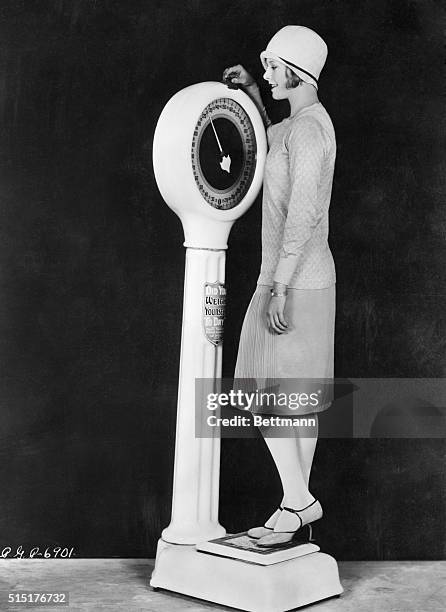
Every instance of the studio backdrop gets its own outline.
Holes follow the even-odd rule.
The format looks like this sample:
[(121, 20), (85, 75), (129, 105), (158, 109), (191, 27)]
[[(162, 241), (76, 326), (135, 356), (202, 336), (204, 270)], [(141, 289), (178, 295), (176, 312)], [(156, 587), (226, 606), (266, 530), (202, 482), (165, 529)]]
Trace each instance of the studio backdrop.
[[(442, 9), (435, 0), (282, 0), (272, 1), (146, 0), (100, 2), (57, 0), (28, 3), (8, 0), (0, 8), (0, 409), (0, 547), (73, 546), (77, 557), (152, 557), (159, 534), (170, 518), (184, 264), (182, 224), (162, 201), (153, 174), (151, 154), (155, 124), (164, 105), (175, 92), (193, 83), (220, 79), (223, 68), (241, 62), (262, 82), (259, 54), (273, 33), (286, 24), (303, 24), (316, 30), (328, 42), (329, 56), (320, 81), (319, 95), (336, 128), (338, 150), (330, 217), (330, 240), (337, 271), (336, 376), (350, 378), (444, 378), (446, 369), (444, 301), (445, 290), (444, 135), (442, 87)], [(326, 514), (317, 529), (322, 548), (339, 559), (439, 559), (445, 555), (445, 440), (413, 437), (320, 439), (312, 476), (312, 490), (322, 501)], [(261, 439), (223, 440), (220, 521), (230, 532), (259, 524), (280, 498), (280, 485), (267, 450)], [(231, 231), (227, 261), (228, 302), (224, 346), (224, 375), (232, 377), (243, 316), (256, 284), (260, 261), (261, 197)], [(287, 109), (271, 100), (265, 86), (265, 101), (274, 122), (283, 119)]]

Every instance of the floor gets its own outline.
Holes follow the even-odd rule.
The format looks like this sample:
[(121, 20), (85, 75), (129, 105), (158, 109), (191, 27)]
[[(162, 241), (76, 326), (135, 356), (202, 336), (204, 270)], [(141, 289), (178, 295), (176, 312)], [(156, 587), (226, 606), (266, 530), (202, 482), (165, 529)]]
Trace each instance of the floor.
[[(152, 591), (147, 583), (155, 562), (149, 560), (119, 559), (55, 560), (18, 559), (0, 561), (0, 611), (35, 609), (40, 612), (60, 610), (96, 611), (101, 610), (132, 612), (136, 611), (157, 612), (185, 612), (228, 611), (232, 609), (203, 602), (199, 600), (163, 591)], [(446, 562), (407, 562), (339, 562), (340, 577), (345, 593), (340, 597), (306, 607), (304, 611), (325, 612), (439, 612), (446, 610)], [(52, 592), (69, 591), (69, 606), (34, 606), (30, 604), (7, 604), (7, 594), (12, 591), (41, 591)]]

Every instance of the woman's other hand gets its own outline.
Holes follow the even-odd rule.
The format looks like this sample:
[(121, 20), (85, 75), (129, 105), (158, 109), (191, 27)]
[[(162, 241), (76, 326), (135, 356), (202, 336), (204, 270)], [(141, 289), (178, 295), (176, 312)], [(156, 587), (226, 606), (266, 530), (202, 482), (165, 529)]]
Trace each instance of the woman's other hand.
[(278, 334), (282, 334), (286, 332), (288, 327), (288, 324), (284, 316), (284, 311), (286, 300), (286, 296), (280, 297), (272, 296), (269, 303), (267, 310), (267, 323), (270, 331)]
[(251, 87), (256, 84), (255, 80), (251, 75), (242, 65), (238, 64), (239, 65), (232, 66), (225, 69), (223, 73), (223, 79), (224, 83), (230, 87), (232, 85), (243, 88), (247, 88)]

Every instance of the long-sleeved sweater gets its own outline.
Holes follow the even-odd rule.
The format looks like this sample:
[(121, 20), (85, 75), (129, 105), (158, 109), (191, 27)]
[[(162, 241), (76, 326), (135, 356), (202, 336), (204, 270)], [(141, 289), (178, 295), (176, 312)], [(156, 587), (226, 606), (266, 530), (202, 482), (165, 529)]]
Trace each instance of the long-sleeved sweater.
[(266, 161), (263, 188), (262, 221), (262, 263), (257, 285), (271, 285), (276, 281), (297, 289), (321, 289), (333, 285), (336, 279), (333, 259), (328, 243), (328, 216), (336, 152), (336, 143), (334, 129), (329, 116), (321, 103), (317, 102), (304, 108), (295, 115), (268, 129), (269, 150)]

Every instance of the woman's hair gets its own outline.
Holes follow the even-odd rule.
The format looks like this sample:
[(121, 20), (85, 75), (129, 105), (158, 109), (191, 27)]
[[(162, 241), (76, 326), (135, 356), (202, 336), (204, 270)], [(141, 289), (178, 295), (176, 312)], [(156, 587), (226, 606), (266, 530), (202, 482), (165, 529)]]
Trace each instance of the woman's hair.
[(286, 84), (286, 88), (290, 89), (291, 88), (295, 88), (299, 86), (302, 81), (302, 79), (287, 66), (286, 67), (286, 72), (285, 72), (287, 79)]

